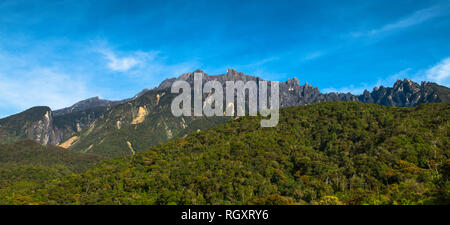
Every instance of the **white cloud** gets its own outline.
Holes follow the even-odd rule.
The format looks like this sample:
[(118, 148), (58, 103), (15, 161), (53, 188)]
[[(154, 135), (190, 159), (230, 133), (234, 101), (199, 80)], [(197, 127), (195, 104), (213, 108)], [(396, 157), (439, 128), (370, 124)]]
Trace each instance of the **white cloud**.
[[(124, 99), (132, 96), (144, 88), (153, 88), (166, 78), (177, 76), (183, 73), (199, 68), (197, 62), (191, 59), (180, 63), (170, 63), (168, 58), (156, 51), (128, 51), (124, 52), (118, 51), (112, 51), (113, 47), (109, 47), (108, 42), (94, 41), (87, 44), (80, 44), (74, 49), (64, 52), (53, 46), (54, 43), (31, 46), (24, 51), (16, 52), (5, 51), (0, 43), (0, 118), (17, 113), (31, 107), (39, 105), (49, 106), (53, 109), (67, 107), (81, 100), (95, 96), (104, 96), (109, 99)], [(125, 76), (100, 76), (113, 72), (119, 72)], [(74, 43), (58, 43), (63, 46)]]
[(163, 56), (159, 51), (132, 51), (124, 52), (114, 51), (106, 44), (102, 43), (103, 48), (97, 48), (97, 51), (105, 57), (106, 61), (106, 67), (111, 71), (124, 73), (132, 78), (137, 78), (155, 81), (159, 81), (161, 78), (177, 76), (182, 74), (199, 68), (199, 64), (194, 60), (190, 59), (189, 61), (171, 64), (167, 62), (167, 57)]
[(130, 69), (140, 63), (139, 61), (134, 58), (129, 57), (125, 58), (118, 59), (114, 56), (110, 56), (110, 61), (108, 64), (108, 65), (111, 70), (118, 71), (126, 71)]
[(82, 99), (93, 96), (86, 84), (82, 79), (77, 79), (67, 74), (61, 73), (52, 68), (37, 68), (30, 71), (22, 71), (19, 77), (18, 75), (0, 73), (0, 109), (23, 110), (33, 106), (48, 106), (54, 109), (66, 107)]
[(433, 81), (439, 84), (447, 86), (450, 86), (450, 57), (448, 57), (439, 62), (438, 64), (425, 71), (425, 76), (428, 80)]
[[(98, 74), (98, 70), (94, 67), (99, 63), (86, 54), (81, 55), (77, 54), (84, 50), (78, 46), (77, 51), (67, 52), (61, 52), (60, 48), (55, 47), (45, 42), (38, 45), (28, 46), (20, 51), (10, 51), (0, 43), (0, 118), (20, 112), (34, 106), (48, 106), (54, 110), (60, 108), (67, 107), (81, 100), (91, 97), (104, 95), (106, 89), (98, 86), (91, 78), (94, 74)], [(61, 43), (53, 41), (54, 45), (59, 46)]]
[(326, 54), (325, 52), (321, 51), (315, 51), (317, 52), (313, 52), (306, 55), (302, 58), (301, 57), (301, 61), (307, 61), (315, 59), (320, 57)]
[(110, 70), (120, 72), (125, 72), (138, 66), (144, 64), (150, 55), (148, 53), (136, 52), (131, 53), (131, 55), (122, 57), (118, 57), (116, 53), (115, 53), (110, 50), (101, 50), (100, 52), (104, 55), (107, 60), (107, 66)]
[(433, 5), (431, 7), (419, 10), (410, 15), (399, 20), (385, 25), (377, 29), (375, 29), (365, 32), (354, 32), (350, 34), (354, 37), (369, 36), (373, 36), (405, 28), (417, 25), (431, 19), (441, 15), (448, 8), (447, 5)]

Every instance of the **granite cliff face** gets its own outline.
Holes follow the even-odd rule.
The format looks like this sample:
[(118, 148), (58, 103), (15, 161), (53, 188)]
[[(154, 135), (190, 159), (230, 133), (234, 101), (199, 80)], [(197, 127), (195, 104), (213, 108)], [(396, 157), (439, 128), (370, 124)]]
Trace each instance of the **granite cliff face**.
[(30, 139), (45, 145), (57, 145), (66, 139), (81, 131), (87, 127), (97, 119), (100, 115), (104, 113), (108, 108), (100, 106), (76, 110), (72, 112), (67, 111), (63, 114), (61, 110), (57, 115), (48, 107), (41, 106), (31, 108), (21, 113), (0, 119), (0, 143), (8, 143), (25, 139)]
[(382, 87), (376, 88), (371, 92), (365, 91), (362, 95), (358, 96), (359, 101), (367, 103), (372, 103), (391, 106), (406, 107), (415, 106), (422, 103), (437, 102), (449, 102), (449, 88), (442, 86), (436, 84), (431, 82), (422, 82), (420, 85), (408, 79), (404, 79), (403, 81), (399, 80), (392, 87)]
[(53, 121), (52, 114), (51, 110), (46, 110), (45, 113), (40, 120), (39, 120), (34, 123), (33, 122), (28, 130), (27, 128), (27, 133), (31, 133), (32, 139), (44, 145), (51, 144), (49, 145), (54, 145), (58, 143), (63, 138), (59, 135), (54, 135), (57, 133), (59, 134), (59, 132), (56, 132), (53, 128)]
[(55, 145), (63, 140), (63, 134), (60, 129), (56, 128), (54, 125), (54, 121), (51, 109), (48, 107), (44, 107), (40, 106), (31, 108), (23, 112), (0, 120), (0, 143), (7, 143), (16, 141), (24, 139), (31, 139), (40, 143), (44, 145)]

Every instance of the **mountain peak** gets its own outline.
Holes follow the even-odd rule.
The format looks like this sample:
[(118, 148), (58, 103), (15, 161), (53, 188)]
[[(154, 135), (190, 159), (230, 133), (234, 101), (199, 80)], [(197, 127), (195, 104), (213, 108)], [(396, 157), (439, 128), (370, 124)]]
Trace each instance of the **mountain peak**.
[(238, 73), (235, 69), (231, 68), (228, 68), (227, 70), (227, 74), (238, 74)]
[(63, 115), (69, 113), (80, 111), (91, 108), (98, 107), (106, 107), (111, 105), (114, 104), (114, 101), (104, 100), (106, 99), (101, 99), (97, 96), (96, 96), (83, 100), (82, 100), (69, 107), (57, 110), (54, 111), (54, 115)]
[(291, 79), (288, 79), (287, 84), (294, 84), (296, 86), (300, 86), (299, 80), (295, 77)]
[(198, 69), (193, 72), (195, 73), (200, 73), (204, 74), (204, 71), (200, 69)]

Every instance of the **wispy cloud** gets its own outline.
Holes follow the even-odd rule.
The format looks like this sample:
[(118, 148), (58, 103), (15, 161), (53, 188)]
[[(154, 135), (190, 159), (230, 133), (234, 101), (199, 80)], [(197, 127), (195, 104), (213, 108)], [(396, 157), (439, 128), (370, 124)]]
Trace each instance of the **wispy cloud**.
[(21, 110), (38, 105), (49, 106), (53, 109), (63, 108), (72, 104), (81, 99), (93, 96), (87, 85), (83, 79), (78, 79), (72, 76), (63, 73), (53, 68), (36, 68), (30, 71), (21, 71), (21, 76), (10, 74), (0, 73), (0, 109)]
[[(149, 52), (135, 51), (127, 53), (121, 53), (115, 52), (110, 49), (102, 49), (98, 51), (105, 57), (107, 62), (106, 67), (112, 71), (119, 72), (126, 72), (140, 66), (145, 66), (145, 64), (150, 62), (154, 60), (158, 52)], [(122, 54), (119, 57), (118, 54)]]
[(307, 61), (315, 59), (325, 55), (326, 53), (323, 51), (316, 51), (311, 53), (310, 53), (306, 55), (302, 58), (301, 57), (301, 61)]
[[(65, 43), (61, 46), (78, 44), (77, 47), (62, 54), (59, 49), (60, 45), (43, 44), (30, 47), (19, 53), (4, 50), (0, 43), (0, 118), (26, 109), (38, 105), (44, 105), (56, 109), (66, 107), (84, 99), (95, 96), (105, 97), (109, 99), (124, 99), (132, 96), (144, 88), (152, 88), (159, 84), (164, 78), (173, 77), (198, 68), (198, 63), (191, 59), (181, 62), (169, 63), (169, 58), (158, 51), (146, 51), (136, 50), (120, 51), (105, 42), (95, 40), (90, 42), (81, 44), (75, 42)], [(112, 73), (116, 76), (106, 76)]]
[(448, 5), (443, 5), (439, 4), (423, 9), (419, 10), (410, 15), (399, 20), (385, 25), (379, 28), (363, 32), (354, 32), (350, 34), (354, 37), (374, 36), (406, 28), (411, 27), (417, 25), (441, 15), (449, 9)]
[(116, 71), (124, 72), (127, 71), (138, 64), (141, 63), (138, 59), (131, 57), (117, 58), (114, 54), (110, 53), (106, 53), (105, 55), (108, 59), (109, 61), (108, 66), (111, 70)]
[(122, 73), (127, 76), (144, 78), (148, 80), (159, 81), (160, 78), (174, 76), (197, 69), (199, 63), (194, 59), (188, 59), (190, 60), (174, 63), (168, 63), (168, 57), (161, 52), (156, 50), (146, 51), (137, 50), (121, 51), (116, 50), (104, 41), (92, 44), (95, 46), (102, 46), (100, 47), (95, 47), (96, 51), (102, 55), (104, 59), (104, 65), (109, 71)]
[(450, 57), (444, 59), (434, 66), (425, 71), (425, 76), (428, 80), (433, 81), (446, 86), (450, 86)]

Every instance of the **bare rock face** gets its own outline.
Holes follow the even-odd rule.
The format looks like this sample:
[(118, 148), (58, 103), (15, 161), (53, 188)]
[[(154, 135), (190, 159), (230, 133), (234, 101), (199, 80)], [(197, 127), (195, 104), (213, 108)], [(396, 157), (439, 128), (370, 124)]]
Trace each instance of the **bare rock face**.
[(100, 108), (88, 109), (55, 116), (49, 107), (40, 106), (31, 108), (25, 111), (0, 120), (0, 143), (6, 143), (24, 139), (30, 139), (45, 145), (56, 145), (76, 134), (92, 124), (106, 109)]
[(51, 111), (49, 110), (50, 111), (46, 111), (41, 120), (39, 120), (32, 125), (30, 129), (31, 129), (31, 131), (32, 139), (44, 145), (45, 145), (49, 144), (51, 132), (52, 134), (53, 132), (49, 130), (52, 129), (52, 120)]
[(371, 93), (366, 90), (362, 95), (358, 96), (359, 101), (367, 103), (371, 103), (390, 106), (406, 107), (415, 106), (422, 103), (441, 102), (449, 102), (449, 88), (442, 86), (436, 84), (431, 82), (422, 82), (420, 85), (408, 79), (404, 79), (403, 81), (399, 80), (392, 87), (384, 87), (374, 88)]
[(54, 121), (52, 111), (48, 110), (42, 115), (40, 120), (33, 122), (29, 128), (26, 128), (26, 132), (31, 139), (43, 145), (56, 145), (61, 142), (64, 138), (64, 132), (60, 129), (54, 126)]

